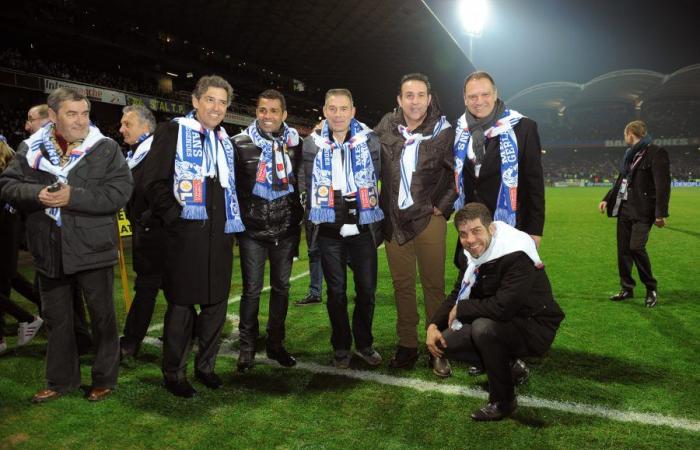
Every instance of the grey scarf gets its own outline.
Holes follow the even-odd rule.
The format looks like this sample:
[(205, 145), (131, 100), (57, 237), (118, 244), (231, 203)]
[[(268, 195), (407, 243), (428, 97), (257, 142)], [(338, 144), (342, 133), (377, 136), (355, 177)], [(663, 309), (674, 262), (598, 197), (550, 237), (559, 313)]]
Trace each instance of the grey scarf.
[(491, 127), (496, 120), (502, 116), (505, 110), (505, 105), (501, 98), (497, 99), (493, 110), (489, 116), (479, 119), (473, 116), (468, 109), (465, 112), (465, 116), (469, 130), (471, 134), (472, 144), (476, 159), (475, 164), (479, 165), (483, 163), (485, 152), (485, 138), (484, 131)]

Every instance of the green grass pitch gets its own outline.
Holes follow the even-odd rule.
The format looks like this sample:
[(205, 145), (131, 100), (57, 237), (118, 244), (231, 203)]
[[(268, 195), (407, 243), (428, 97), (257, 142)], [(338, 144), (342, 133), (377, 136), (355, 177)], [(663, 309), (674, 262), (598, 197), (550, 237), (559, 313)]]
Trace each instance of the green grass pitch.
[[(15, 350), (15, 322), (7, 318), (8, 352), (0, 357), (0, 448), (100, 448), (289, 449), (521, 448), (546, 449), (625, 448), (700, 448), (700, 270), (700, 188), (675, 188), (672, 192), (668, 227), (651, 231), (648, 248), (659, 285), (659, 307), (650, 310), (643, 307), (643, 287), (635, 299), (619, 304), (607, 299), (619, 289), (616, 266), (615, 222), (596, 211), (603, 188), (548, 188), (546, 226), (540, 251), (557, 297), (567, 316), (547, 357), (531, 360), (531, 381), (519, 390), (520, 397), (559, 402), (571, 409), (522, 404), (515, 416), (500, 423), (473, 423), (467, 414), (484, 402), (483, 398), (454, 394), (460, 386), (483, 392), (486, 377), (469, 378), (464, 364), (453, 364), (453, 377), (439, 381), (426, 366), (424, 348), (415, 371), (393, 373), (386, 364), (395, 347), (395, 311), (391, 281), (383, 248), (379, 250), (379, 277), (374, 324), (375, 345), (386, 361), (374, 371), (354, 360), (351, 373), (366, 373), (392, 383), (341, 376), (315, 369), (331, 365), (330, 330), (325, 306), (293, 307), (293, 301), (305, 295), (309, 278), (302, 275), (291, 283), (286, 345), (304, 367), (291, 369), (261, 363), (248, 375), (234, 373), (237, 350), (235, 327), (239, 304), (232, 301), (216, 371), (224, 378), (225, 387), (213, 392), (194, 381), (200, 395), (190, 400), (174, 398), (161, 387), (160, 348), (145, 344), (138, 358), (121, 369), (118, 390), (104, 402), (92, 405), (77, 392), (45, 405), (30, 405), (29, 398), (43, 386), (43, 357), (46, 341), (44, 331), (28, 346)], [(446, 291), (450, 288), (457, 271), (450, 263), (457, 233), (449, 225)], [(125, 320), (121, 285), (116, 278), (115, 298), (120, 328)], [(302, 243), (300, 261), (294, 264), (293, 276), (307, 272), (306, 249)], [(239, 296), (241, 290), (239, 264), (236, 256), (231, 297)], [(161, 324), (166, 304), (160, 296), (152, 324)], [(83, 383), (90, 383), (90, 355), (82, 358)], [(635, 414), (661, 418), (663, 425), (653, 425), (635, 420)], [(264, 331), (268, 291), (262, 296), (261, 327)], [(600, 414), (585, 414), (583, 407), (594, 407)], [(35, 306), (15, 298), (32, 312)], [(148, 335), (154, 339), (161, 334), (156, 328)], [(605, 416), (611, 410), (617, 418)]]

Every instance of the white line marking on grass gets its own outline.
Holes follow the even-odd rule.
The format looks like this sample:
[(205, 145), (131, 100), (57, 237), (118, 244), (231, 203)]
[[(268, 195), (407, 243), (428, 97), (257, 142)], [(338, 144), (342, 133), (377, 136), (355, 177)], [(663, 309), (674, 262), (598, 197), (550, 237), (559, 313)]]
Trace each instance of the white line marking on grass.
[[(542, 408), (562, 412), (603, 418), (620, 422), (635, 423), (658, 426), (664, 426), (694, 432), (700, 432), (700, 421), (652, 413), (645, 413), (612, 409), (602, 406), (581, 403), (542, 399), (536, 397), (520, 395), (518, 399), (518, 405), (535, 408)], [(294, 369), (305, 370), (314, 373), (332, 375), (398, 387), (413, 389), (420, 392), (436, 392), (449, 395), (480, 399), (488, 399), (488, 394), (481, 390), (465, 386), (432, 382), (421, 380), (398, 377), (365, 370), (345, 369), (340, 369), (315, 363), (298, 361)], [(218, 354), (225, 357), (236, 357), (231, 345), (239, 339), (236, 333), (221, 341), (222, 350)], [(267, 358), (263, 351), (256, 355), (256, 362), (276, 366), (276, 362)], [(146, 337), (145, 343), (161, 347), (162, 343), (156, 338)]]
[[(307, 271), (290, 277), (290, 283), (298, 279), (308, 276), (311, 272)], [(152, 332), (159, 331), (163, 328), (163, 323), (151, 325), (148, 329), (148, 333)], [(240, 294), (233, 296), (229, 297), (228, 301), (228, 305), (239, 302), (241, 298)], [(263, 288), (261, 292), (265, 292), (270, 290), (272, 286), (268, 285)]]

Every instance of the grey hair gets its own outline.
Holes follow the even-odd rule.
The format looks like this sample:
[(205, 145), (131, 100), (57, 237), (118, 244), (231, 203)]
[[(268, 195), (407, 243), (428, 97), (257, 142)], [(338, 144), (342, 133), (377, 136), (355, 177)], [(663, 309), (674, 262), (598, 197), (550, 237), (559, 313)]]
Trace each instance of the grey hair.
[(201, 97), (210, 87), (221, 88), (225, 90), (227, 94), (227, 105), (231, 105), (233, 94), (233, 90), (230, 84), (223, 78), (217, 75), (211, 75), (207, 76), (202, 76), (198, 81), (192, 94), (195, 98), (200, 99)]
[(138, 116), (141, 123), (146, 123), (148, 126), (150, 134), (154, 132), (156, 127), (156, 120), (152, 112), (148, 108), (143, 105), (137, 104), (125, 106), (122, 110), (122, 114), (126, 114), (130, 112), (135, 112)]
[(49, 95), (47, 100), (47, 104), (50, 109), (57, 113), (60, 107), (60, 104), (65, 101), (78, 101), (85, 100), (90, 111), (91, 105), (87, 97), (80, 92), (72, 88), (66, 87), (61, 87), (52, 91)]

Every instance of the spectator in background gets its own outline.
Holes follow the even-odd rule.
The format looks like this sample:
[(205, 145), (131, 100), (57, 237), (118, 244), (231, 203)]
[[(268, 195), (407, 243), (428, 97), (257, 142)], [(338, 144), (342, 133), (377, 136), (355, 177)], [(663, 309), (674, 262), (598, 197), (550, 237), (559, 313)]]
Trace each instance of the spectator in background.
[(631, 274), (633, 264), (636, 265), (640, 280), (646, 286), (645, 306), (649, 308), (655, 307), (658, 301), (657, 282), (653, 275), (650, 260), (645, 247), (653, 224), (660, 228), (665, 227), (670, 195), (670, 165), (667, 150), (652, 143), (645, 123), (641, 121), (632, 121), (624, 128), (624, 139), (629, 146), (624, 155), (620, 165), (620, 173), (611, 189), (599, 204), (601, 214), (607, 211), (608, 217), (617, 217), (617, 252), (621, 291), (609, 299), (613, 301), (622, 301), (633, 297), (633, 290), (636, 284)]
[(162, 283), (167, 236), (161, 222), (155, 217), (146, 197), (146, 187), (143, 182), (144, 167), (153, 141), (153, 133), (156, 127), (156, 121), (151, 111), (142, 105), (131, 105), (123, 108), (120, 131), (129, 150), (126, 160), (134, 180), (134, 189), (131, 197), (126, 206), (126, 213), (132, 227), (132, 261), (136, 277), (134, 285), (135, 295), (125, 321), (124, 334), (120, 339), (120, 359), (136, 356), (145, 336), (154, 310), (157, 295)]
[[(0, 201), (0, 245), (0, 354), (7, 350), (7, 344), (4, 339), (4, 326), (3, 313), (9, 313), (18, 321), (18, 336), (17, 345), (22, 346), (30, 342), (37, 333), (43, 322), (39, 316), (34, 316), (9, 299), (13, 279), (17, 274), (17, 263), (19, 242), (20, 220), (16, 210), (4, 202)], [(0, 135), (0, 175), (5, 169), (14, 155), (14, 151), (9, 147), (4, 136)], [(30, 295), (34, 296), (30, 289)]]

